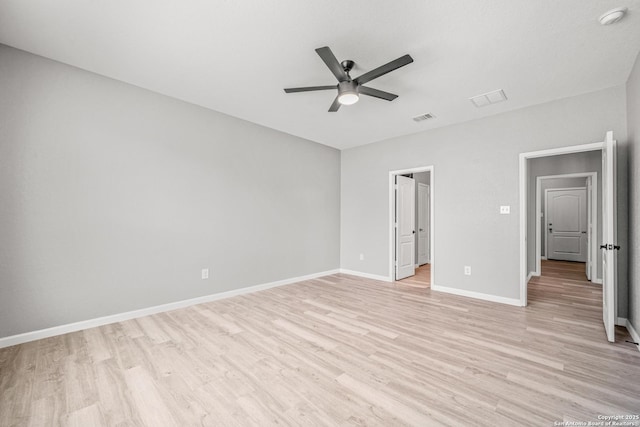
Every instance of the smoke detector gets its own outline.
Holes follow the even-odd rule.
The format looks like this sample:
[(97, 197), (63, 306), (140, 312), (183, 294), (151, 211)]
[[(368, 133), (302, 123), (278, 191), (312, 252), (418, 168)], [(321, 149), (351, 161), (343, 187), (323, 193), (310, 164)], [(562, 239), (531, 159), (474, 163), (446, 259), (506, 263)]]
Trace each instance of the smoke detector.
[(616, 8), (611, 10), (610, 10), (605, 13), (601, 16), (600, 15), (599, 21), (601, 25), (610, 25), (616, 23), (622, 19), (625, 15), (628, 9), (624, 8)]

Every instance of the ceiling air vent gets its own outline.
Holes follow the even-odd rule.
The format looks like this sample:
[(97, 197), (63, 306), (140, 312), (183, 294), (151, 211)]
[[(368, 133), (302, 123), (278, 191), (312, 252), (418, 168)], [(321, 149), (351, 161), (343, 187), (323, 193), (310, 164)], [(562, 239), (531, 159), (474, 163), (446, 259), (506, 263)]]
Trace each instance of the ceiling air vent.
[(503, 90), (497, 90), (495, 91), (486, 93), (469, 98), (472, 103), (477, 107), (480, 108), (488, 105), (497, 103), (502, 102), (508, 100)]
[(426, 113), (413, 117), (413, 119), (414, 121), (419, 122), (435, 118), (436, 117), (432, 114), (430, 113)]

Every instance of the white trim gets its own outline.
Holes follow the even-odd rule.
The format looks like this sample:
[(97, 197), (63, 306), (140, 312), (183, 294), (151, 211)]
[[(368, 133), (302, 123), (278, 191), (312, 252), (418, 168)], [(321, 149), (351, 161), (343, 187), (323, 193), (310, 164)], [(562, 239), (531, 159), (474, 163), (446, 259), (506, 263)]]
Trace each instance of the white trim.
[(448, 287), (440, 286), (436, 286), (432, 285), (431, 288), (433, 291), (437, 291), (467, 297), (483, 300), (499, 303), (516, 306), (521, 306), (521, 302), (519, 299), (502, 297), (498, 296), (471, 291)]
[[(623, 319), (627, 322), (625, 322), (625, 326), (629, 332), (630, 335), (634, 342), (640, 343), (640, 336), (632, 324), (628, 319)], [(640, 352), (640, 345), (636, 346)], [(618, 318), (619, 320), (622, 318)]]
[(603, 283), (601, 278), (596, 278), (592, 280), (591, 283), (596, 284), (602, 285), (602, 283)]
[(527, 201), (528, 189), (527, 182), (528, 180), (527, 159), (542, 157), (581, 152), (602, 150), (605, 143), (601, 142), (584, 144), (523, 153), (519, 153), (519, 199), (520, 221), (520, 271), (519, 275), (520, 279), (520, 306), (527, 306), (527, 243), (526, 239), (527, 231)]
[(527, 159), (542, 157), (546, 157), (558, 155), (567, 154), (577, 153), (589, 151), (596, 151), (601, 150), (604, 146), (604, 142), (597, 142), (591, 143), (570, 146), (561, 147), (544, 150), (530, 152), (520, 153), (520, 157), (523, 157)]
[[(598, 202), (598, 176), (597, 172), (583, 172), (575, 173), (540, 176), (536, 177), (536, 186), (534, 190), (536, 195), (536, 202), (535, 211), (537, 216), (535, 226), (535, 247), (536, 271), (539, 275), (541, 272), (541, 260), (548, 260), (547, 256), (541, 256), (541, 241), (542, 231), (540, 227), (541, 193), (541, 184), (543, 180), (562, 178), (592, 178), (592, 183), (591, 206), (586, 208), (591, 208), (592, 227), (591, 240), (588, 244), (588, 249), (591, 253), (592, 264), (591, 267), (591, 276), (592, 280), (597, 279), (598, 255), (598, 238), (597, 234), (598, 228)], [(547, 219), (546, 204), (546, 188), (545, 193), (545, 210), (544, 214), (545, 224)], [(545, 255), (547, 252), (548, 239), (545, 239)]]
[(529, 272), (529, 273), (526, 280), (527, 280), (527, 284), (530, 281), (533, 276), (538, 276), (540, 275), (535, 273), (537, 272)]
[[(434, 165), (406, 169), (389, 171), (389, 249), (388, 253), (389, 265), (389, 274), (384, 280), (392, 283), (395, 278), (395, 265), (394, 261), (395, 241), (395, 224), (394, 220), (395, 212), (395, 196), (394, 192), (395, 188), (395, 176), (409, 173), (430, 172), (430, 203), (429, 210), (430, 216), (429, 220), (430, 226), (430, 231), (429, 264), (431, 264), (430, 275), (430, 282), (433, 288), (435, 267), (434, 266), (435, 254), (434, 248), (435, 236), (434, 200), (435, 186)], [(377, 280), (383, 280), (379, 278), (384, 276), (378, 276)]]
[(626, 327), (628, 321), (627, 318), (617, 317), (615, 323), (616, 326), (622, 326)]
[(339, 273), (340, 269), (335, 269), (327, 271), (261, 284), (223, 292), (190, 299), (169, 303), (102, 317), (77, 322), (0, 338), (0, 348), (6, 347), (86, 329), (146, 316), (158, 313), (170, 311), (186, 307), (255, 292), (334, 274)]
[(387, 282), (391, 282), (393, 281), (390, 277), (362, 272), (352, 270), (344, 269), (339, 269), (339, 273), (344, 274), (356, 276), (370, 279), (382, 281)]

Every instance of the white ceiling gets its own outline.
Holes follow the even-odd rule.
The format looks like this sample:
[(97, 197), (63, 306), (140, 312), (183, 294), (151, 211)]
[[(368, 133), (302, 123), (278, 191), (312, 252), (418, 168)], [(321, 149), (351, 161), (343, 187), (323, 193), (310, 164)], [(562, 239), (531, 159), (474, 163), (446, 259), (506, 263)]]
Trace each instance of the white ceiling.
[[(14, 47), (320, 143), (342, 149), (490, 115), (625, 83), (640, 47), (640, 3), (636, 0), (421, 0), (417, 1), (345, 0), (306, 1), (294, 0), (4, 0), (0, 1), (0, 42)], [(356, 62), (354, 77), (408, 53), (416, 62), (370, 82), (368, 86), (400, 95), (393, 103), (363, 96), (358, 104), (343, 107), (336, 113), (327, 112), (336, 92), (330, 91), (284, 94), (284, 87), (336, 84), (335, 79), (313, 49), (328, 45), (339, 60), (351, 59)], [(501, 88), (510, 100), (477, 110), (467, 98)], [(629, 14), (618, 24), (605, 27), (598, 24), (597, 17), (613, 7), (629, 7)], [(437, 119), (416, 123), (411, 117), (424, 113), (433, 113)]]

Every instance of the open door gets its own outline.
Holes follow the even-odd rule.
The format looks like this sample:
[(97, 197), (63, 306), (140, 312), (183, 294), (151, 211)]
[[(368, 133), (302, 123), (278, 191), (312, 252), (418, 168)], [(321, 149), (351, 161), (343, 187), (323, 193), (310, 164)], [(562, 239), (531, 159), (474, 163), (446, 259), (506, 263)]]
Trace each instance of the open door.
[(396, 240), (395, 279), (398, 280), (415, 275), (415, 183), (414, 179), (399, 175), (396, 179)]
[(594, 238), (593, 233), (592, 203), (595, 203), (592, 199), (592, 176), (588, 176), (586, 179), (586, 183), (587, 211), (587, 242), (588, 246), (587, 251), (587, 259), (585, 267), (586, 268), (585, 272), (588, 280), (591, 281), (593, 276), (591, 275), (592, 269), (593, 257), (596, 255), (592, 253), (592, 239)]
[(421, 183), (418, 183), (418, 234), (418, 265), (423, 265), (430, 262), (430, 256), (429, 239), (430, 229), (429, 216), (430, 212), (429, 207), (430, 202), (429, 189), (429, 185)]
[(616, 265), (618, 245), (617, 247), (616, 210), (616, 142), (613, 138), (612, 130), (606, 134), (602, 155), (603, 193), (603, 242), (600, 247), (603, 251), (603, 319), (608, 341), (615, 342), (615, 321), (617, 301), (616, 295), (617, 289)]

